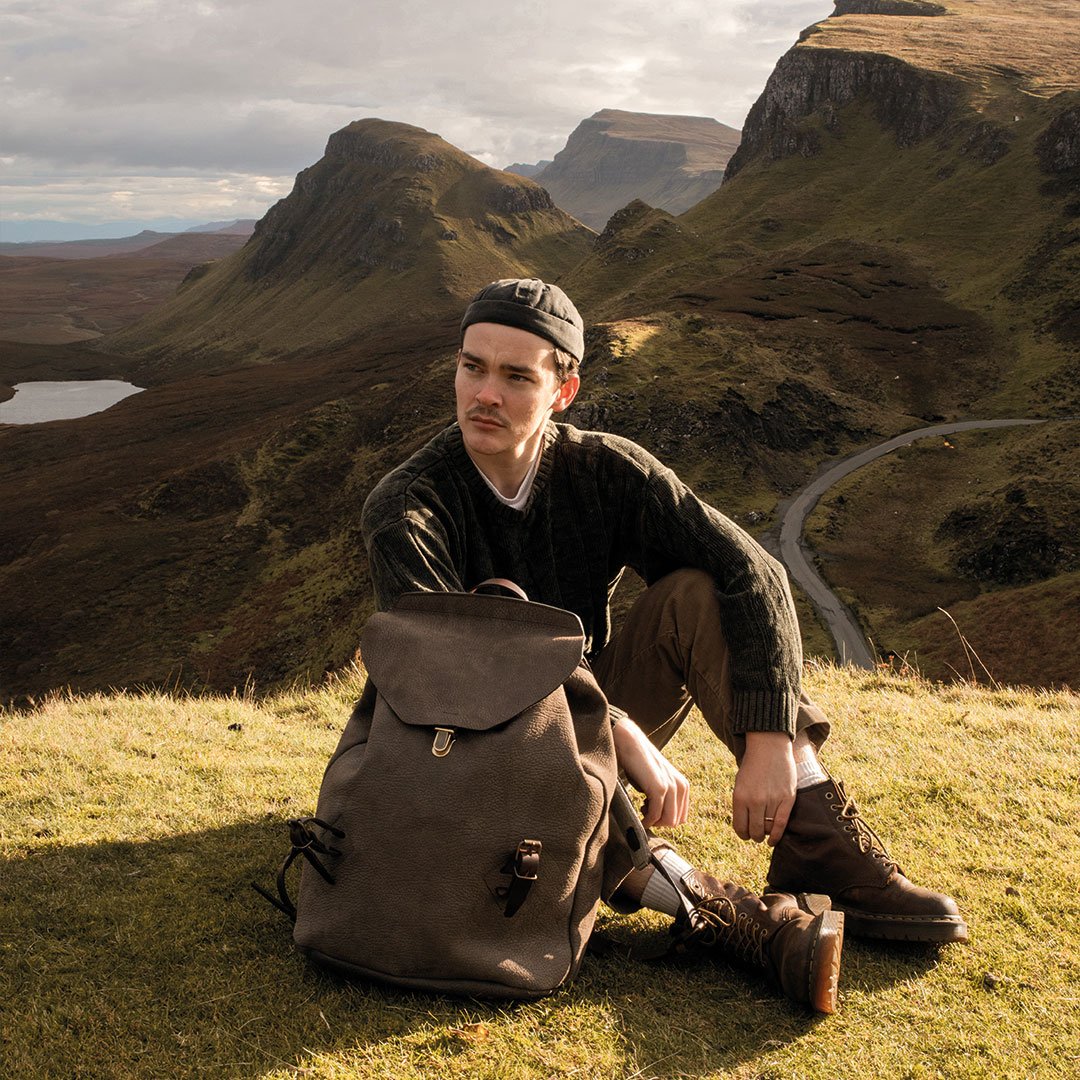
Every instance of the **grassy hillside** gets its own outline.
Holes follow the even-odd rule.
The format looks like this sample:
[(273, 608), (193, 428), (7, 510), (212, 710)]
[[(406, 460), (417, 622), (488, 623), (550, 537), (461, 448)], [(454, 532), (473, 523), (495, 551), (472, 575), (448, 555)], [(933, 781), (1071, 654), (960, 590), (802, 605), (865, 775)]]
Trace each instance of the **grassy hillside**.
[[(621, 326), (649, 326), (653, 333), (642, 353), (667, 360), (653, 372), (636, 368), (639, 384), (658, 374), (646, 396), (651, 420), (633, 419), (721, 498), (720, 505), (754, 506), (771, 527), (778, 502), (831, 456), (940, 419), (1080, 414), (1080, 224), (1080, 22), (1068, 3), (886, 4), (852, 2), (839, 6), (848, 13), (817, 24), (781, 61), (746, 122), (742, 141), (722, 189), (678, 218), (635, 203), (614, 216), (589, 258), (569, 276), (565, 287), (617, 338)], [(909, 469), (893, 485), (877, 482), (887, 463), (854, 478), (844, 490), (843, 544), (826, 539), (824, 573), (860, 608), (878, 642), (917, 647), (900, 625), (983, 588), (949, 566), (953, 546), (939, 530), (954, 500), (993, 494), (1001, 508), (996, 524), (1024, 531), (1025, 506), (1004, 499), (1009, 481), (1031, 490), (1065, 540), (1046, 573), (1048, 628), (1037, 640), (1060, 634), (1053, 665), (1040, 672), (1038, 647), (1021, 659), (1002, 637), (991, 666), (1002, 680), (1080, 680), (1075, 604), (1058, 612), (1050, 599), (1075, 595), (1066, 578), (1053, 587), (1053, 575), (1071, 573), (1079, 514), (1080, 440), (1063, 428), (1052, 448), (981, 463), (980, 474), (996, 480), (969, 489), (964, 478), (940, 487), (937, 468)], [(633, 381), (625, 365), (594, 393), (603, 414), (622, 417)], [(956, 650), (931, 644), (928, 624), (916, 643), (935, 674), (947, 674)], [(1027, 592), (1013, 598), (1034, 623), (1041, 602)], [(1003, 595), (982, 602), (1003, 616), (1012, 611)], [(897, 512), (906, 528), (890, 531)]]
[[(629, 957), (629, 948), (663, 942), (665, 920), (661, 916), (601, 917), (605, 953), (590, 956), (576, 985), (541, 1002), (508, 1007), (390, 992), (325, 976), (307, 965), (291, 945), (287, 923), (247, 886), (251, 878), (269, 882), (283, 848), (285, 818), (312, 811), (322, 770), (360, 685), (356, 672), (317, 688), (266, 698), (119, 694), (47, 698), (28, 711), (0, 713), (0, 950), (0, 1074), (15, 1077), (353, 1077), (419, 1078), (820, 1077), (853, 1080), (873, 1076), (1050, 1078), (1069, 1074), (1080, 1061), (1080, 1017), (1074, 1005), (1080, 958), (1080, 849), (1077, 839), (1080, 701), (1075, 694), (936, 686), (911, 678), (813, 668), (808, 686), (835, 721), (828, 760), (913, 878), (954, 891), (971, 926), (971, 944), (940, 950), (845, 943), (840, 1012), (822, 1021), (791, 1007), (752, 977), (721, 962), (652, 966)], [(732, 774), (696, 715), (671, 748), (698, 792), (693, 821), (676, 836), (687, 856), (761, 888), (766, 852), (738, 842), (726, 823), (725, 794), (713, 805), (705, 796), (706, 784), (726, 793)]]
[(1080, 547), (1080, 471), (1059, 468), (1075, 460), (1080, 422), (1063, 421), (1035, 427), (926, 439), (860, 470), (828, 492), (811, 517), (806, 534), (828, 578), (857, 610), (862, 623), (879, 647), (905, 655), (934, 678), (981, 670), (940, 608), (947, 610), (987, 670), (1001, 680), (1080, 686)]

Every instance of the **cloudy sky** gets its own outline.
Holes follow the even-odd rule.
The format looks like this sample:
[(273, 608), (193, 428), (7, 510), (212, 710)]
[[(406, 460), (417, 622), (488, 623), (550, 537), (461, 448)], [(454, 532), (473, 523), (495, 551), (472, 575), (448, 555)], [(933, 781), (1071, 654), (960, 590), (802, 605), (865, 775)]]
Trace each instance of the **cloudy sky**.
[(739, 128), (779, 56), (795, 42), (799, 29), (830, 14), (833, 0), (557, 0), (515, 6), (470, 0), (0, 0), (0, 236), (20, 240), (50, 235), (40, 223), (188, 223), (258, 216), (290, 190), (295, 173), (320, 158), (328, 135), (356, 118), (373, 116), (420, 125), (494, 166), (552, 158), (580, 120), (601, 108), (707, 115)]

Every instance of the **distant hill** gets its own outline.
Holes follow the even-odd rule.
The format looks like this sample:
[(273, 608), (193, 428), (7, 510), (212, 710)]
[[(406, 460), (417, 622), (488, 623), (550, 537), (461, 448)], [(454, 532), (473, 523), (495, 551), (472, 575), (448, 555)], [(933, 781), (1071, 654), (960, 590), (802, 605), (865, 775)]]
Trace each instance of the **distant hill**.
[(133, 322), (169, 299), (194, 266), (232, 254), (248, 239), (240, 234), (216, 233), (168, 234), (145, 247), (88, 257), (17, 257), (0, 255), (0, 341), (26, 344), (59, 345), (98, 338)]
[(256, 219), (234, 219), (230, 221), (218, 221), (207, 223), (189, 228), (184, 232), (191, 233), (222, 233), (244, 235), (250, 235), (254, 230)]
[(188, 261), (192, 266), (225, 257), (237, 251), (248, 241), (250, 233), (221, 231), (200, 231), (174, 235), (132, 253), (123, 253), (109, 256), (109, 258), (170, 259)]
[[(555, 203), (595, 230), (601, 231), (612, 214), (635, 199), (676, 214), (685, 211), (720, 186), (726, 164), (739, 144), (739, 132), (711, 118), (639, 113), (605, 108), (582, 122), (569, 137), (566, 147), (532, 176), (550, 192)], [(511, 166), (512, 170), (521, 171), (523, 166)]]
[(53, 242), (0, 243), (0, 255), (6, 256), (63, 259), (84, 259), (137, 252), (157, 244), (177, 234), (144, 230), (136, 235), (126, 237)]
[(535, 164), (515, 163), (505, 167), (504, 171), (529, 178), (533, 178), (551, 163), (551, 159), (547, 159)]
[(205, 363), (273, 357), (342, 343), (377, 325), (395, 325), (427, 315), (435, 319), (457, 311), (480, 282), (520, 273), (557, 277), (583, 258), (595, 236), (554, 204), (546, 191), (530, 180), (491, 169), (429, 132), (405, 124), (369, 119), (356, 122), (329, 137), (324, 158), (298, 175), (293, 191), (257, 224), (252, 239), (233, 257), (193, 273), (173, 302), (116, 336), (110, 347), (157, 358), (152, 365), (159, 375)]
[[(60, 259), (83, 259), (139, 252), (155, 246), (172, 237), (193, 234), (216, 234), (245, 237), (250, 236), (255, 226), (255, 219), (235, 220), (224, 222), (212, 222), (190, 228), (181, 233), (144, 230), (133, 236), (48, 242), (0, 242), (0, 255), (6, 256)], [(227, 253), (225, 248), (219, 248), (222, 254)], [(217, 257), (207, 254), (206, 258)]]

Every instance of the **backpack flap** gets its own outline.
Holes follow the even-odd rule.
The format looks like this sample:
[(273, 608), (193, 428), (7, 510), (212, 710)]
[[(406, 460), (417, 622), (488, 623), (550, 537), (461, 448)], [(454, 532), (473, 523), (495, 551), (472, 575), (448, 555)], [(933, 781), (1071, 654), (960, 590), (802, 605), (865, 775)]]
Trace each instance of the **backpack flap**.
[(361, 658), (375, 685), (399, 719), (410, 725), (481, 731), (505, 722), (546, 697), (569, 678), (583, 658), (584, 636), (580, 620), (571, 611), (505, 597), (471, 594), (413, 593), (403, 595), (393, 610), (374, 614), (361, 634)]

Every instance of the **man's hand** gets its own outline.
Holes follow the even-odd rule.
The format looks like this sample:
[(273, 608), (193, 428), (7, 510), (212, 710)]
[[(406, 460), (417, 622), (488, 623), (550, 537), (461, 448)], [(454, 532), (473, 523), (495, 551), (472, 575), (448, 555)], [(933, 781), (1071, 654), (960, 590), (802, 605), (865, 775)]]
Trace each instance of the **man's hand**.
[(689, 782), (662, 754), (649, 740), (640, 727), (627, 718), (619, 717), (612, 730), (617, 761), (633, 785), (646, 796), (642, 819), (647, 828), (658, 826), (676, 826), (687, 822), (689, 806)]
[(746, 749), (736, 777), (732, 800), (733, 829), (741, 839), (759, 842), (767, 838), (770, 846), (775, 846), (782, 836), (795, 800), (797, 775), (790, 736), (782, 732), (752, 732), (746, 734)]

